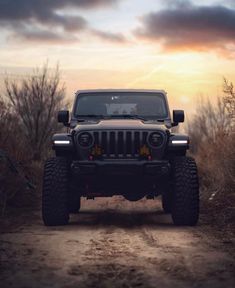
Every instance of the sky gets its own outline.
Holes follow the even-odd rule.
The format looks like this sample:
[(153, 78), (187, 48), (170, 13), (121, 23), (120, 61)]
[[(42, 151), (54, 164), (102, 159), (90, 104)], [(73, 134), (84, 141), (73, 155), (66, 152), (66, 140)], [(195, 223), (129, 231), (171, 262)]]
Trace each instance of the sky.
[(235, 83), (235, 0), (207, 0), (201, 1), (187, 0), (62, 0), (0, 0), (0, 86), (6, 74), (13, 78), (19, 78), (31, 73), (35, 67), (40, 67), (48, 61), (52, 68), (59, 62), (61, 73), (61, 77), (67, 88), (67, 94), (70, 99), (78, 89), (102, 88), (130, 88), (161, 89), (166, 90), (169, 96), (171, 107), (193, 110), (200, 97), (209, 97), (213, 100), (222, 93), (222, 82), (224, 77)]

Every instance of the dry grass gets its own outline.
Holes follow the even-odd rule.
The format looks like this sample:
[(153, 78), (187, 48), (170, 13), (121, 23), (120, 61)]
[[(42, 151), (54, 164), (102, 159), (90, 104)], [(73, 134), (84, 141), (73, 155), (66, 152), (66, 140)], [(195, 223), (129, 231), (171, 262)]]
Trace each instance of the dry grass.
[(216, 105), (212, 105), (210, 101), (202, 101), (198, 106), (196, 116), (190, 121), (189, 128), (189, 133), (193, 144), (192, 153), (196, 159), (198, 166), (201, 185), (201, 199), (202, 213), (210, 217), (210, 221), (219, 224), (225, 228), (235, 227), (235, 148), (234, 113), (235, 95), (232, 84), (225, 81), (224, 97), (219, 98)]
[(7, 205), (20, 205), (26, 202), (30, 205), (38, 195), (36, 195), (41, 186), (42, 165), (44, 160), (51, 152), (50, 146), (51, 136), (55, 131), (59, 129), (57, 121), (57, 111), (61, 109), (64, 105), (64, 87), (60, 87), (59, 69), (57, 69), (50, 73), (46, 64), (42, 70), (36, 70), (34, 75), (29, 76), (28, 78), (22, 79), (17, 82), (11, 81), (6, 79), (5, 83), (6, 87), (4, 96), (0, 95), (0, 192), (0, 215), (5, 213)]

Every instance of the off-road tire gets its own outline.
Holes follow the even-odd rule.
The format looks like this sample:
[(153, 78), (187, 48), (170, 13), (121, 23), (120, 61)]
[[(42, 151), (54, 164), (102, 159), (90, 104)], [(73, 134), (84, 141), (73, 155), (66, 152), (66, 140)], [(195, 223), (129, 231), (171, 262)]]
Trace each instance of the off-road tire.
[(172, 208), (172, 218), (175, 225), (184, 225), (193, 226), (197, 224), (199, 216), (199, 187), (198, 180), (197, 167), (194, 159), (190, 157), (183, 157), (176, 157), (171, 161), (172, 167), (172, 185), (173, 189)]
[(43, 185), (42, 196), (42, 216), (44, 224), (47, 226), (65, 225), (69, 222), (68, 199), (68, 176), (69, 172), (68, 165), (66, 158), (60, 157), (54, 157), (47, 160), (44, 167)]

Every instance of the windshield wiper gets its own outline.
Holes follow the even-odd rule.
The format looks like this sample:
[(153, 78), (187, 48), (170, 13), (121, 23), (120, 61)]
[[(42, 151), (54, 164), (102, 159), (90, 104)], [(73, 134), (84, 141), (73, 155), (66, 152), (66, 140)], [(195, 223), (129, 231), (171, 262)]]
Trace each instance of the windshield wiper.
[(77, 119), (78, 122), (82, 122), (86, 121), (87, 118), (104, 119), (116, 118), (121, 119), (138, 119), (144, 121), (152, 121), (163, 122), (166, 120), (164, 119), (151, 119), (145, 118), (142, 116), (130, 114), (122, 114), (104, 115), (91, 114), (87, 114), (85, 115), (76, 115)]
[(163, 122), (167, 119), (154, 119), (159, 122)]
[(84, 122), (86, 118), (93, 118), (104, 119), (104, 116), (103, 115), (91, 114), (87, 114), (85, 115), (76, 115), (77, 121), (82, 122)]
[(119, 114), (115, 115), (110, 115), (110, 118), (118, 118), (133, 119), (139, 119), (144, 121), (148, 120), (147, 119), (141, 116), (137, 115), (128, 114), (124, 114), (120, 115)]
[(76, 115), (76, 117), (83, 118), (83, 117), (86, 118), (84, 117), (97, 118), (104, 118), (104, 115), (92, 114), (86, 114), (84, 115)]

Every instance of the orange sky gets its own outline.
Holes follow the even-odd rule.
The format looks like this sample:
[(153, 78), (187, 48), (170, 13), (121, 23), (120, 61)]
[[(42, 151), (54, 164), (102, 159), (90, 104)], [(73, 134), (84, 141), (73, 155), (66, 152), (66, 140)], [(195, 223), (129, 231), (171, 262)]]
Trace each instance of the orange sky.
[[(11, 0), (7, 0), (0, 3), (0, 73), (2, 81), (6, 72), (13, 78), (31, 73), (33, 68), (41, 66), (48, 60), (51, 67), (55, 66), (59, 61), (62, 74), (62, 81), (66, 83), (68, 97), (72, 98), (73, 93), (78, 89), (99, 88), (153, 88), (167, 90), (172, 108), (183, 108), (189, 111), (194, 110), (197, 100), (200, 96), (214, 98), (222, 93), (222, 82), (224, 76), (235, 83), (235, 8), (234, 1), (194, 1), (180, 0), (176, 1), (136, 0), (108, 0), (50, 1), (42, 7), (42, 0), (23, 0), (18, 2)], [(23, 1), (25, 5), (19, 5)]]

